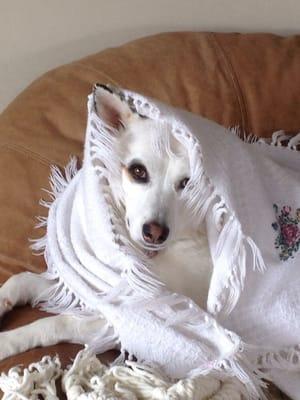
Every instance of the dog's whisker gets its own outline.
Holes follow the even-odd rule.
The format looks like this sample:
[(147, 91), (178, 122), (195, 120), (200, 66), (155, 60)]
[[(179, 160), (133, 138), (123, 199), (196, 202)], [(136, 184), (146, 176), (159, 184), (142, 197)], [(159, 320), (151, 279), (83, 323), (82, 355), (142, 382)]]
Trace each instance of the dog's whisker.
[(155, 251), (159, 251), (165, 249), (167, 246), (167, 244), (159, 245), (153, 245), (147, 244), (143, 242), (141, 243), (141, 247), (142, 247), (147, 250)]
[(142, 246), (147, 247), (153, 249), (157, 249), (166, 247), (166, 243), (165, 245), (166, 242), (162, 244), (151, 244), (143, 241), (142, 243), (141, 241), (142, 245)]

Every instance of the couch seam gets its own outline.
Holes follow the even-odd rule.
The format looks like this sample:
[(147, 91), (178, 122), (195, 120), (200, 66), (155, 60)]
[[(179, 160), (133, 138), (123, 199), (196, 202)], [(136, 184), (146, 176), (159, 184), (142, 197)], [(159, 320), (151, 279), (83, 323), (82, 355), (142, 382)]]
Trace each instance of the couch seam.
[(117, 81), (101, 70), (97, 70), (97, 69), (86, 65), (80, 62), (75, 65), (78, 66), (87, 70), (89, 70), (95, 72), (104, 76), (104, 77), (112, 82), (113, 82), (114, 85), (119, 86), (121, 85), (117, 82)]
[[(47, 167), (50, 167), (51, 164), (55, 164), (62, 168), (64, 167), (60, 163), (54, 162), (46, 158), (44, 158), (38, 154), (22, 146), (14, 144), (5, 143), (0, 145), (0, 148), (5, 150), (14, 152), (15, 151), (23, 155), (27, 156), (36, 161), (37, 161)], [(40, 272), (40, 270), (33, 264), (29, 262), (24, 259), (18, 259), (2, 252), (0, 252), (0, 261), (3, 260), (3, 262), (13, 262), (23, 268), (32, 272)], [(29, 238), (34, 231), (34, 217), (38, 214), (39, 206), (38, 202), (34, 204), (34, 210), (37, 212), (32, 215), (32, 220), (33, 224), (30, 226), (29, 233)], [(0, 242), (5, 245), (5, 240), (1, 239), (0, 238)], [(50, 170), (49, 173), (50, 176)]]
[(217, 52), (224, 61), (224, 64), (226, 68), (227, 73), (231, 80), (238, 103), (240, 112), (242, 127), (243, 132), (247, 132), (249, 127), (247, 106), (245, 98), (235, 69), (234, 68), (227, 51), (225, 49), (218, 40), (215, 33), (209, 33), (209, 36)]
[(38, 161), (44, 165), (49, 166), (52, 164), (58, 165), (60, 167), (64, 167), (59, 162), (52, 160), (42, 156), (38, 153), (34, 152), (31, 150), (23, 146), (18, 145), (13, 143), (5, 143), (0, 145), (0, 147), (11, 151), (16, 151), (24, 155), (26, 155), (37, 161)]

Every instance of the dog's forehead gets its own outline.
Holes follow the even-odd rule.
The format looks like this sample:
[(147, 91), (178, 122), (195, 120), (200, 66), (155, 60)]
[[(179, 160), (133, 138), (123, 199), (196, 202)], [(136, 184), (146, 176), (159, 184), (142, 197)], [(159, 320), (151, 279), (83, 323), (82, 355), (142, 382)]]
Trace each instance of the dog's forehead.
[(182, 158), (188, 158), (188, 153), (186, 148), (176, 139), (172, 133), (172, 129), (171, 125), (163, 121), (159, 121), (149, 119), (135, 118), (128, 128), (128, 144), (131, 151), (137, 151), (141, 153), (147, 154), (152, 157), (165, 159), (167, 155), (169, 157), (171, 156)]

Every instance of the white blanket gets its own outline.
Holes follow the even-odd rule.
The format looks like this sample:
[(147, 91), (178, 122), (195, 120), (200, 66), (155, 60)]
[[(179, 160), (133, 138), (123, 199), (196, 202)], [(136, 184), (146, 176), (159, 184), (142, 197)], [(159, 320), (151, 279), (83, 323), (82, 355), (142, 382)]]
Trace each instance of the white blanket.
[[(300, 135), (290, 140), (287, 148), (275, 146), (282, 138), (282, 134), (276, 134), (271, 145), (261, 141), (255, 143), (243, 142), (235, 133), (199, 116), (161, 104), (132, 92), (117, 90), (117, 94), (137, 112), (146, 117), (169, 123), (173, 134), (188, 150), (192, 175), (182, 194), (182, 199), (191, 210), (199, 224), (206, 218), (208, 236), (214, 268), (208, 295), (207, 311), (202, 310), (188, 298), (171, 292), (151, 273), (147, 259), (129, 239), (120, 211), (114, 202), (109, 183), (120, 171), (117, 155), (114, 151), (114, 138), (95, 112), (94, 98), (97, 86), (88, 103), (88, 117), (83, 166), (77, 173), (73, 160), (66, 169), (66, 178), (54, 167), (52, 176), (53, 202), (44, 204), (49, 207), (49, 218), (41, 223), (47, 225), (47, 235), (35, 244), (34, 249), (44, 252), (48, 270), (45, 276), (56, 281), (50, 292), (44, 293), (35, 301), (48, 311), (79, 313), (83, 315), (103, 315), (114, 328), (115, 335), (107, 335), (110, 329), (99, 334), (89, 345), (96, 353), (118, 346), (136, 357), (138, 361), (159, 369), (172, 378), (183, 378), (207, 374), (225, 379), (232, 374), (244, 384), (246, 397), (256, 399), (263, 399), (260, 366), (297, 370), (300, 364), (294, 360), (300, 335), (299, 300), (300, 209), (300, 156), (294, 148)], [(284, 353), (278, 351), (288, 347)]]

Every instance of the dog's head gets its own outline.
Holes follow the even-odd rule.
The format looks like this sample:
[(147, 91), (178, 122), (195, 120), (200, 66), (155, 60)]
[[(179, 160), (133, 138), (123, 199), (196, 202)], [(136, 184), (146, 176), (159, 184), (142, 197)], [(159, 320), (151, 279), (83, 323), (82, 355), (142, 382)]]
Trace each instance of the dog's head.
[(134, 112), (126, 101), (122, 101), (120, 97), (104, 88), (98, 87), (95, 96), (95, 104), (98, 115), (117, 135), (116, 147), (121, 163), (120, 167), (122, 170), (120, 182), (110, 182), (114, 196), (121, 200), (126, 211), (124, 216), (128, 231), (133, 241), (142, 247), (151, 250), (158, 250), (166, 246), (170, 242), (184, 237), (191, 226), (191, 220), (181, 198), (181, 193), (189, 179), (190, 171), (188, 155), (185, 147), (176, 140), (171, 132), (171, 127), (165, 123), (142, 117), (138, 113)]

